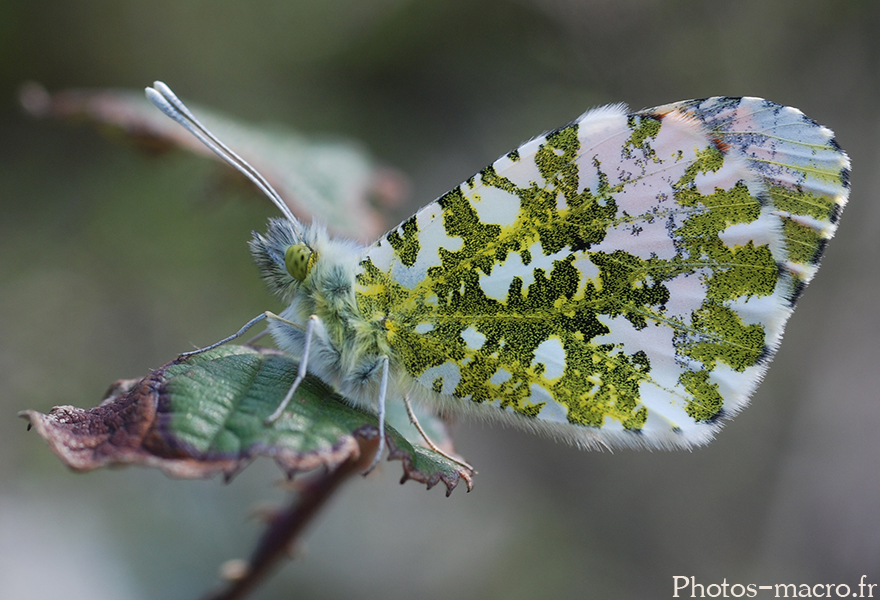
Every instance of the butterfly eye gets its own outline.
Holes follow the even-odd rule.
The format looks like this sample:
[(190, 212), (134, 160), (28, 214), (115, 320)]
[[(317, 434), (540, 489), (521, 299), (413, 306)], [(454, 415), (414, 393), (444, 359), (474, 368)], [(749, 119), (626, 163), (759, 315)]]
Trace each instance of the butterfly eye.
[(303, 282), (309, 273), (313, 262), (313, 252), (306, 244), (300, 243), (288, 247), (285, 254), (285, 263), (286, 269), (291, 276), (298, 281)]

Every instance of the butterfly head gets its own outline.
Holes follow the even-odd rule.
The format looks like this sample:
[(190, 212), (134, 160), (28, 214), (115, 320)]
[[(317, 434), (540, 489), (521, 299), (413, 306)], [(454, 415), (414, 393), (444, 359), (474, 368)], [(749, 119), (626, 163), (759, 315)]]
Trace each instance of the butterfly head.
[[(316, 240), (304, 239), (311, 236), (302, 236), (298, 228), (286, 218), (271, 218), (265, 234), (255, 232), (249, 244), (252, 255), (263, 277), (271, 291), (286, 299), (290, 299), (303, 283), (307, 281), (318, 259), (318, 253), (315, 249)], [(306, 228), (307, 235), (312, 228)]]
[(302, 282), (307, 278), (317, 257), (316, 253), (305, 243), (301, 242), (290, 246), (286, 249), (284, 259), (287, 272), (297, 281)]

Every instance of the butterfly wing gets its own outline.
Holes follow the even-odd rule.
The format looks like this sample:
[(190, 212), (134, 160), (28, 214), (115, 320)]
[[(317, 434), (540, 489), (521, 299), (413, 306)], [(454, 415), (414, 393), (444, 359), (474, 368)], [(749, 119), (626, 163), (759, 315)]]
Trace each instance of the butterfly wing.
[(426, 207), (368, 249), (360, 265), (355, 289), (359, 310), (379, 330), (398, 369), (412, 382), (410, 392), (453, 412), (475, 412), (547, 432), (584, 446), (633, 445), (668, 448), (708, 442), (723, 419), (741, 410), (769, 365), (797, 297), (815, 272), (826, 241), (832, 237), (848, 193), (849, 162), (830, 132), (794, 109), (756, 98), (712, 98), (678, 103), (630, 114), (620, 105), (592, 110), (571, 124), (527, 142)]

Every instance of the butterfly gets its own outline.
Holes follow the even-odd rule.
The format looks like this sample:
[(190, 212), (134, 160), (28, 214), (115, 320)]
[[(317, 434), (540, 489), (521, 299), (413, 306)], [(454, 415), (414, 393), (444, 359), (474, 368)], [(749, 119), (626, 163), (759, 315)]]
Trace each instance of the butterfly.
[[(376, 410), (382, 433), (387, 400), (416, 401), (441, 414), (500, 421), (590, 449), (610, 447), (685, 448), (709, 442), (724, 422), (744, 407), (772, 360), (793, 307), (815, 272), (848, 198), (850, 163), (831, 132), (795, 109), (757, 98), (718, 97), (680, 102), (631, 113), (621, 104), (591, 110), (569, 124), (528, 141), (428, 205), (368, 247), (330, 237), (321, 223), (300, 223), (264, 178), (205, 129), (168, 87), (158, 81), (146, 91), (150, 100), (252, 180), (284, 215), (270, 220), (266, 234), (255, 233), (249, 247), (266, 283), (288, 306), (280, 314), (262, 313), (235, 334), (195, 353), (226, 343), (264, 319), (278, 347), (300, 357), (297, 378), (267, 425), (282, 417), (300, 382), (310, 373), (336, 388), (350, 403)], [(380, 434), (380, 446), (372, 466), (381, 458), (385, 436)]]

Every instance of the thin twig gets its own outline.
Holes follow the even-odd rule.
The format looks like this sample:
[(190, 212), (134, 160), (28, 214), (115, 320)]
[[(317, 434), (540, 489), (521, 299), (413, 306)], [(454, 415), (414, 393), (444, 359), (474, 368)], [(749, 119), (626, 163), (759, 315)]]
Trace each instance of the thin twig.
[(306, 483), (296, 494), (295, 498), (285, 511), (281, 512), (271, 521), (250, 558), (248, 566), (243, 576), (230, 582), (226, 588), (206, 597), (205, 600), (242, 600), (276, 565), (281, 558), (288, 556), (295, 540), (332, 495), (349, 477), (362, 472), (371, 461), (377, 449), (378, 437), (371, 439), (358, 438), (360, 449), (360, 456), (355, 459), (349, 459), (334, 470), (319, 476)]

